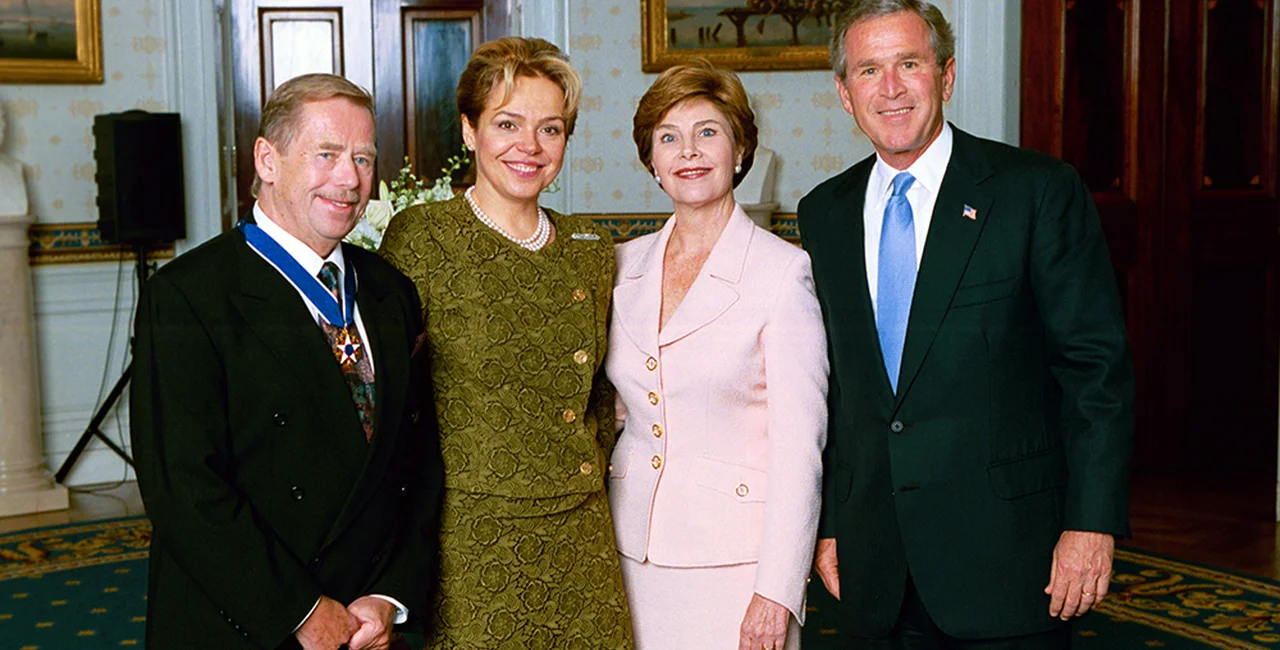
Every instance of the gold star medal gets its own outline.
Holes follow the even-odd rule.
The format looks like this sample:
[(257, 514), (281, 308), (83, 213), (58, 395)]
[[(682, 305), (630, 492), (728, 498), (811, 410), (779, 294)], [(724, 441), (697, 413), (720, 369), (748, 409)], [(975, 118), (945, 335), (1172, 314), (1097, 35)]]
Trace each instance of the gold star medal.
[(345, 366), (356, 362), (359, 350), (362, 346), (351, 335), (347, 328), (342, 328), (334, 338), (334, 350), (335, 356), (341, 365)]

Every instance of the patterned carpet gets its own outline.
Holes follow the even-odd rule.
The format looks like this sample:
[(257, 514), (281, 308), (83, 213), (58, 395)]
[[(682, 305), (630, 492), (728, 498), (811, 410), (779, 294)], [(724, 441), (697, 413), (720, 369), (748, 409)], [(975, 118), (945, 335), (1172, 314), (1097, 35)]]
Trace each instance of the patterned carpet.
[(144, 636), (147, 555), (152, 529), (146, 518), (131, 518), (86, 524), (30, 530), (0, 537), (0, 650), (49, 650), (142, 647)]
[[(1280, 584), (1127, 549), (1117, 551), (1116, 568), (1111, 587), (1113, 593), (1100, 605), (1099, 610), (1115, 623), (1109, 629), (1123, 628), (1128, 631), (1143, 629), (1163, 632), (1200, 643), (1204, 647), (1250, 650), (1280, 647)], [(1081, 632), (1088, 630), (1088, 625), (1080, 625)]]
[[(152, 529), (146, 518), (129, 518), (86, 524), (31, 530), (0, 537), (0, 650), (87, 650), (143, 646), (145, 618), (146, 555)], [(1280, 584), (1123, 548), (1117, 554), (1112, 593), (1096, 611), (1075, 623), (1075, 650), (1162, 648), (1166, 650), (1201, 650), (1207, 648), (1254, 650), (1280, 647)], [(803, 632), (805, 650), (834, 650), (841, 646), (832, 600), (816, 579), (809, 595), (809, 621)]]
[[(1253, 577), (1247, 577), (1131, 549), (1117, 549), (1110, 595), (1091, 613), (1073, 623), (1073, 650), (1120, 650), (1156, 648), (1166, 650), (1201, 650), (1208, 648), (1239, 650), (1263, 650), (1280, 647), (1280, 584)], [(838, 650), (837, 624), (831, 612), (834, 601), (815, 577), (809, 595), (809, 617), (804, 636), (805, 650)]]

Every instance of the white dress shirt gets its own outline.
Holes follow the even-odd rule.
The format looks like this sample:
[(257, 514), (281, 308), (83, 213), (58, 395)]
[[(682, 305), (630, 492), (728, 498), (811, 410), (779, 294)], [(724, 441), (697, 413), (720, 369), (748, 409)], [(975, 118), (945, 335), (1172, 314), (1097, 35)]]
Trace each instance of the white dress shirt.
[[(321, 258), (315, 251), (271, 220), (255, 201), (253, 209), (255, 220), (264, 233), (276, 242), (313, 277), (317, 277), (326, 262), (333, 262), (338, 267), (338, 275), (337, 279), (339, 287), (345, 287), (345, 260), (341, 244), (336, 246), (327, 258)], [(322, 321), (319, 309), (311, 301), (301, 289), (295, 286), (297, 291), (310, 311), (318, 326)], [(353, 309), (355, 323), (362, 341), (369, 341), (361, 318), (358, 304)], [(364, 350), (369, 361), (371, 371), (376, 371), (371, 346), (365, 344)], [(271, 265), (283, 274), (279, 268)], [(270, 260), (263, 256), (270, 264)]]
[(936, 200), (952, 153), (953, 133), (950, 125), (944, 122), (940, 135), (911, 166), (904, 170), (895, 169), (885, 162), (878, 154), (869, 178), (864, 201), (864, 245), (867, 277), (873, 310), (877, 310), (878, 253), (885, 207), (892, 194), (892, 179), (902, 171), (910, 172), (916, 179), (905, 194), (912, 209), (916, 248), (916, 264), (919, 269)]
[[(338, 283), (340, 287), (346, 286), (343, 275), (347, 272), (341, 244), (336, 247), (327, 258), (321, 258), (315, 251), (271, 220), (255, 201), (253, 209), (255, 221), (262, 231), (277, 243), (312, 276), (317, 276), (326, 262), (333, 262), (338, 267)], [(378, 594), (370, 595), (387, 601), (397, 609), (392, 624), (401, 624), (408, 620), (408, 609), (395, 598)], [(304, 301), (319, 328), (321, 321), (320, 312), (302, 290), (295, 285), (295, 289)], [(358, 305), (353, 308), (355, 323), (362, 341), (368, 342)], [(371, 346), (366, 343), (364, 349), (372, 371), (374, 361)], [(294, 630), (296, 632), (306, 621), (319, 605), (319, 598), (316, 603)], [(288, 276), (260, 252), (254, 249), (260, 255), (288, 280)]]

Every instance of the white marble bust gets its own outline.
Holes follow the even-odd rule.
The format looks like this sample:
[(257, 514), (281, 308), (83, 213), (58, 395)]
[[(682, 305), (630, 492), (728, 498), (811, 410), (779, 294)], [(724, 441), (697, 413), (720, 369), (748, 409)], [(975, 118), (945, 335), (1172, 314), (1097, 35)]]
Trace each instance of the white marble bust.
[(753, 221), (766, 230), (770, 229), (773, 213), (780, 205), (773, 200), (775, 181), (775, 155), (773, 151), (763, 147), (757, 147), (753, 164), (746, 176), (734, 191), (735, 198), (742, 206), (744, 210)]
[(13, 160), (3, 153), (3, 147), (6, 130), (6, 123), (2, 106), (0, 106), (0, 217), (26, 217), (28, 210), (28, 202), (21, 163)]

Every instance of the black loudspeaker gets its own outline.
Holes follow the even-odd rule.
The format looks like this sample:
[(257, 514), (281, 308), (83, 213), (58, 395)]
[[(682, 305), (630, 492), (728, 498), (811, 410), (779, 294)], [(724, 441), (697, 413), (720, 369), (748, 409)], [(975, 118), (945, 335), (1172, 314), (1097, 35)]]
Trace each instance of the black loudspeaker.
[(95, 115), (93, 127), (95, 142), (96, 180), (98, 188), (97, 204), (99, 211), (98, 226), (101, 238), (108, 243), (122, 243), (142, 245), (172, 242), (185, 237), (185, 208), (180, 116), (175, 113), (156, 113), (134, 110), (121, 113)]

